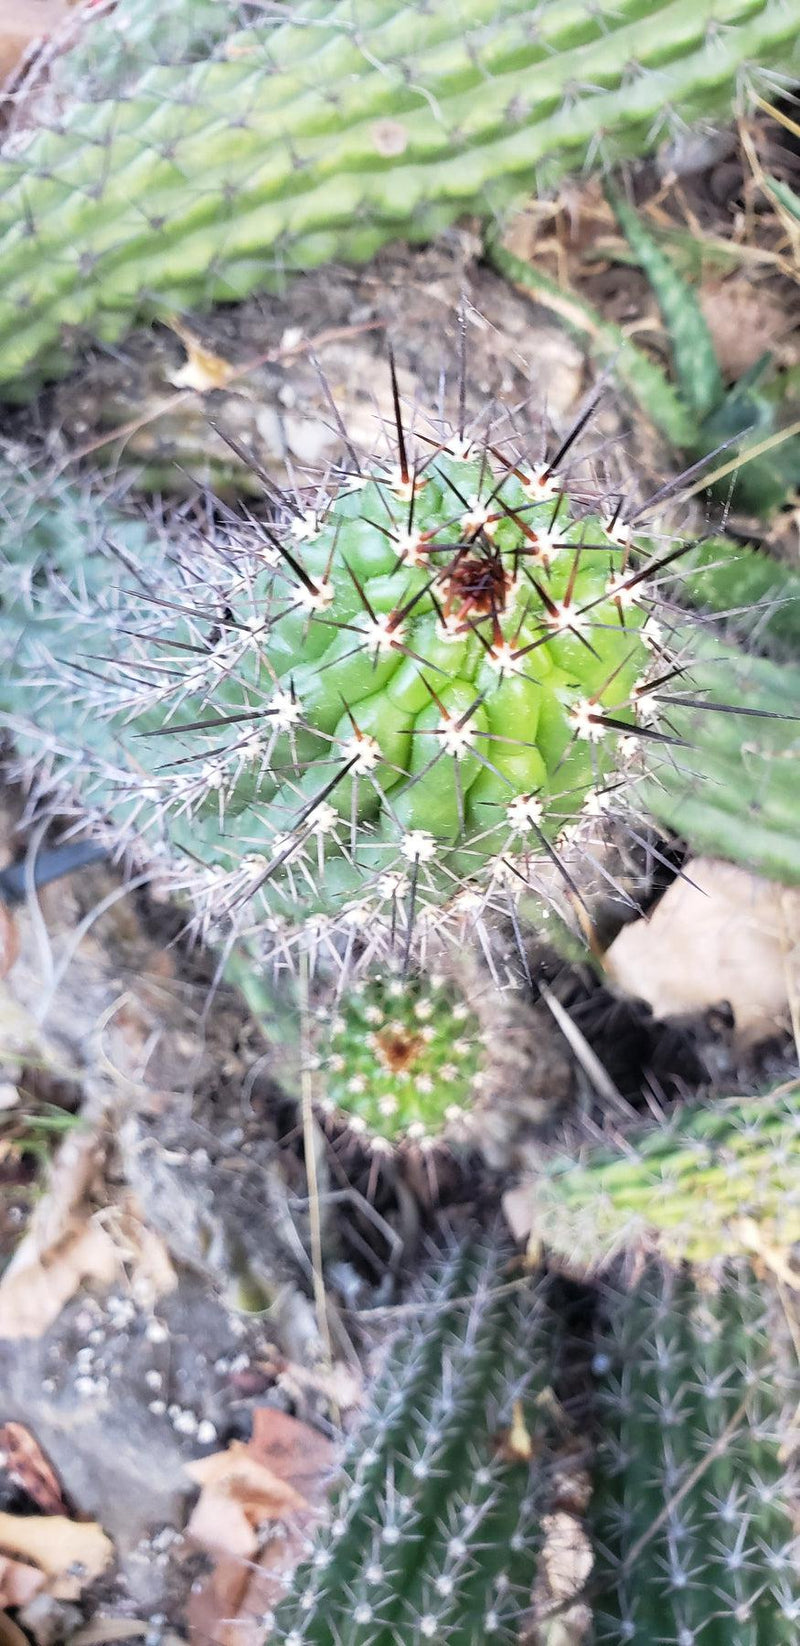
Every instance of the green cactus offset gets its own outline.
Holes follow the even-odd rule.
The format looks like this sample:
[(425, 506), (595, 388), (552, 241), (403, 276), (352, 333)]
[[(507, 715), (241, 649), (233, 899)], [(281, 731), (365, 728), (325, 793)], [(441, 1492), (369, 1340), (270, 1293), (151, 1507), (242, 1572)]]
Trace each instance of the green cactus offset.
[(621, 1247), (653, 1246), (671, 1260), (704, 1263), (754, 1247), (786, 1252), (800, 1237), (800, 1086), (795, 1085), (755, 1098), (718, 1099), (704, 1106), (679, 1108), (666, 1125), (630, 1132), (617, 1150), (590, 1148), (582, 1161), (560, 1155), (549, 1161), (532, 1189), (534, 1238), (586, 1269), (605, 1264)]
[(400, 1144), (428, 1145), (448, 1129), (463, 1127), (473, 1100), (482, 1094), (486, 1080), (484, 1033), (477, 1017), (451, 980), (435, 973), (402, 975), (390, 971), (377, 975), (373, 971), (353, 979), (342, 994), (332, 1021), (324, 1014), (319, 1033), (319, 1066), (322, 1071), (322, 1113), (347, 1117), (348, 1127), (364, 1135), (373, 1149), (388, 1151)]
[[(783, 0), (502, 0), (471, 0), (456, 12), (442, 0), (406, 7), (375, 0), (324, 6), (308, 0), (283, 16), (231, 34), (202, 62), (175, 64), (174, 29), (164, 27), (166, 62), (127, 80), (111, 67), (105, 100), (72, 100), (0, 164), (0, 380), (9, 396), (28, 396), (46, 374), (64, 368), (75, 327), (112, 341), (136, 319), (242, 297), (284, 279), (287, 272), (339, 258), (361, 262), (394, 237), (428, 240), (466, 211), (494, 215), (592, 157), (648, 152), (680, 122), (726, 112), (747, 68), (790, 70), (798, 39), (795, 9)], [(186, 35), (190, 56), (198, 41), (190, 23)], [(71, 83), (80, 86), (83, 45)]]

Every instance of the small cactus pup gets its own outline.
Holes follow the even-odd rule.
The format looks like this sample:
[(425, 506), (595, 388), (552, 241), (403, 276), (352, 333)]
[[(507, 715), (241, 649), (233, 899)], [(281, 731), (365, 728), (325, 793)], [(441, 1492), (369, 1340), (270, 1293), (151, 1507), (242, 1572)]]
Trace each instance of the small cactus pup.
[(788, 1646), (800, 1636), (800, 1583), (792, 1508), (797, 1509), (791, 1438), (798, 1388), (789, 1334), (773, 1299), (746, 1263), (729, 1264), (703, 1286), (686, 1271), (677, 1273), (652, 1262), (629, 1287), (608, 1285), (602, 1297), (594, 1363), (598, 1445), (590, 1519), (597, 1561), (592, 1581), (596, 1646)]
[(230, 931), (286, 952), (301, 939), (409, 958), (430, 933), (455, 935), (497, 909), (506, 914), (545, 856), (561, 864), (558, 841), (586, 808), (594, 806), (636, 748), (671, 738), (653, 726), (663, 685), (676, 675), (653, 614), (660, 572), (684, 551), (673, 543), (658, 553), (633, 533), (642, 512), (572, 481), (573, 448), (590, 414), (583, 415), (550, 458), (537, 459), (459, 434), (406, 435), (395, 385), (396, 449), (306, 508), (286, 501), (281, 519), (230, 525), (164, 544), (142, 566), (103, 542), (73, 569), (70, 587), (52, 566), (20, 633), (16, 618), (6, 630), (9, 665), (5, 720), (27, 773), (65, 805), (59, 774), (79, 774), (78, 809), (90, 809), (109, 838), (167, 865), (173, 889), (193, 900), (205, 935)]
[(333, 1018), (324, 1017), (316, 1039), (322, 1113), (346, 1119), (350, 1129), (363, 1136), (374, 1150), (385, 1153), (408, 1144), (429, 1147), (448, 1129), (463, 1127), (473, 1100), (485, 1089), (485, 1038), (478, 1018), (451, 980), (438, 973), (403, 972), (388, 967), (381, 971), (369, 970), (358, 974), (341, 994)]
[[(508, 1249), (496, 1243), (460, 1249), (401, 1313), (401, 1328), (388, 1337), (368, 1408), (353, 1437), (342, 1486), (328, 1526), (293, 1577), (290, 1592), (269, 1624), (268, 1640), (286, 1646), (366, 1646), (447, 1641), (463, 1646), (512, 1646), (529, 1611), (552, 1498), (551, 1481), (570, 1421), (552, 1392), (563, 1350), (564, 1329), (552, 1302), (550, 1282), (540, 1277), (515, 1278), (507, 1266)], [(576, 1563), (576, 1589), (581, 1587), (589, 1566)], [(581, 1552), (592, 1563), (585, 1537)]]
[(716, 1099), (705, 1106), (680, 1107), (665, 1125), (629, 1132), (619, 1149), (589, 1148), (580, 1160), (561, 1155), (545, 1163), (531, 1190), (533, 1213), (532, 1239), (590, 1269), (606, 1262), (623, 1247), (654, 1248), (670, 1261), (688, 1260), (702, 1264), (751, 1250), (777, 1262), (800, 1237), (800, 1085), (794, 1084), (757, 1098)]

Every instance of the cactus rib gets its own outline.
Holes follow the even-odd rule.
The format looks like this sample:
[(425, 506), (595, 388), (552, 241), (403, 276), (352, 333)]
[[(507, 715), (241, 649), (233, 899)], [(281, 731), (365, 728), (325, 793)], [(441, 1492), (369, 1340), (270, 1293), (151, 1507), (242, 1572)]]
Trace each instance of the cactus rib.
[(38, 133), (20, 156), (7, 155), (0, 169), (0, 253), (5, 279), (0, 306), (0, 380), (10, 392), (29, 393), (38, 372), (56, 369), (67, 328), (89, 325), (104, 339), (116, 337), (138, 316), (243, 296), (292, 270), (335, 258), (362, 261), (390, 238), (428, 239), (466, 210), (497, 214), (528, 191), (538, 170), (544, 181), (585, 160), (601, 136), (610, 154), (650, 149), (669, 117), (705, 116), (725, 103), (746, 64), (785, 65), (797, 35), (791, 8), (779, 0), (616, 0), (613, 5), (545, 0), (531, 11), (528, 0), (471, 0), (454, 25), (453, 10), (440, 2), (396, 11), (382, 0), (366, 0), (356, 14), (344, 0), (321, 17), (315, 6), (297, 8), (288, 24), (265, 24), (229, 37), (220, 54), (177, 74), (173, 65), (145, 72), (127, 94), (98, 104), (73, 105), (58, 128)]

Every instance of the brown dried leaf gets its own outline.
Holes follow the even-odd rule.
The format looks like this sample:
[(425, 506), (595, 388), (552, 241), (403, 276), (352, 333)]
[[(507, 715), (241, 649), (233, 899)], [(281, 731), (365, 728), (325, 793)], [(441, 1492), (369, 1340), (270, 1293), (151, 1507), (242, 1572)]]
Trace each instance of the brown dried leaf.
[(790, 1025), (789, 1001), (800, 993), (800, 892), (757, 877), (742, 867), (699, 857), (686, 866), (687, 878), (674, 881), (649, 917), (624, 928), (606, 954), (607, 970), (615, 983), (649, 1003), (657, 1016), (700, 1012), (727, 1000), (734, 1013), (737, 1039), (749, 1044)]
[[(255, 1411), (252, 1439), (246, 1444), (234, 1442), (226, 1451), (188, 1464), (188, 1473), (204, 1486), (187, 1528), (192, 1539), (218, 1557), (212, 1575), (189, 1599), (190, 1638), (200, 1646), (261, 1646), (264, 1634), (262, 1617), (278, 1603), (295, 1567), (306, 1551), (309, 1536), (324, 1501), (335, 1455), (333, 1445), (311, 1427), (274, 1408), (264, 1407)], [(280, 1532), (260, 1545), (258, 1530), (267, 1522), (280, 1522)]]
[(96, 1522), (79, 1523), (60, 1516), (18, 1516), (0, 1512), (0, 1548), (35, 1565), (45, 1575), (47, 1591), (59, 1600), (77, 1600), (84, 1588), (107, 1569), (114, 1556), (113, 1544)]
[(305, 1497), (249, 1452), (249, 1446), (235, 1440), (226, 1450), (187, 1464), (187, 1473), (204, 1488), (187, 1526), (188, 1535), (210, 1550), (244, 1557), (252, 1554), (257, 1546), (256, 1528), (268, 1521), (279, 1521), (309, 1506)]
[(282, 1480), (287, 1482), (309, 1502), (319, 1502), (330, 1478), (335, 1451), (330, 1441), (310, 1426), (273, 1407), (266, 1406), (255, 1409), (252, 1436), (249, 1445), (250, 1454), (271, 1469)]
[(112, 1241), (102, 1228), (90, 1223), (67, 1232), (57, 1246), (39, 1251), (30, 1234), (22, 1242), (5, 1272), (0, 1287), (0, 1338), (13, 1339), (41, 1336), (55, 1320), (63, 1307), (86, 1280), (94, 1280), (107, 1287), (113, 1282), (118, 1271), (118, 1257)]
[(180, 338), (187, 352), (187, 360), (169, 379), (175, 387), (191, 389), (200, 393), (225, 387), (238, 369), (222, 357), (205, 348), (197, 337), (176, 318), (169, 322), (171, 328)]
[(67, 1514), (68, 1510), (57, 1477), (37, 1442), (26, 1427), (16, 1422), (8, 1422), (0, 1427), (0, 1451), (5, 1457), (5, 1467), (14, 1484), (20, 1486), (44, 1514)]
[[(0, 1613), (0, 1646), (29, 1646), (28, 1636), (23, 1631), (18, 1624), (4, 1613)], [(0, 1580), (0, 1590), (3, 1584)]]
[(44, 40), (58, 29), (66, 20), (69, 14), (65, 0), (37, 0), (32, 5), (31, 0), (4, 0), (0, 9), (0, 85), (6, 82), (28, 53), (33, 45)]

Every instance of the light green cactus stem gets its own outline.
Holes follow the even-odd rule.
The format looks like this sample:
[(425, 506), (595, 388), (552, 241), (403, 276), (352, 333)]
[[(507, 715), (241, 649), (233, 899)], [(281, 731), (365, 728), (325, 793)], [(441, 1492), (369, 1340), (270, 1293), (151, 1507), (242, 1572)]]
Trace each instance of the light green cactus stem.
[(68, 781), (80, 783), (78, 806), (110, 824), (110, 838), (179, 860), (173, 884), (191, 894), (212, 924), (236, 910), (245, 927), (295, 932), (313, 919), (377, 942), (381, 934), (402, 934), (401, 948), (445, 907), (470, 922), (492, 898), (503, 906), (591, 794), (614, 774), (620, 739), (635, 737), (646, 672), (664, 670), (661, 652), (652, 664), (647, 642), (647, 579), (665, 557), (630, 557), (630, 533), (617, 504), (612, 516), (568, 499), (560, 465), (501, 459), (489, 446), (474, 451), (422, 440), (415, 470), (401, 432), (397, 457), (324, 506), (268, 526), (234, 527), (217, 541), (170, 543), (162, 530), (133, 558), (111, 528), (35, 576), (19, 571), (28, 550), (23, 526), (9, 548), (12, 609), (5, 620), (6, 680), (0, 705), (27, 769), (65, 805)]
[(600, 1303), (605, 1317), (598, 1332), (596, 1360), (598, 1448), (590, 1516), (598, 1560), (591, 1584), (597, 1646), (783, 1646), (794, 1646), (800, 1629), (800, 1586), (791, 1518), (791, 1422), (797, 1394), (796, 1373), (777, 1347), (776, 1319), (771, 1319), (767, 1294), (745, 1265), (732, 1265), (717, 1283), (701, 1287), (687, 1274), (668, 1273), (654, 1263), (628, 1291), (607, 1289)]
[(511, 1645), (530, 1603), (549, 1492), (548, 1471), (556, 1439), (551, 1388), (561, 1353), (563, 1328), (550, 1306), (548, 1282), (536, 1278), (510, 1284), (502, 1247), (460, 1253), (442, 1276), (405, 1310), (402, 1329), (387, 1342), (384, 1366), (353, 1439), (343, 1488), (334, 1503), (329, 1526), (294, 1577), (290, 1594), (277, 1611), (270, 1638), (289, 1646), (386, 1646), (401, 1640), (409, 1646), (440, 1639), (457, 1646)]
[(687, 1259), (701, 1263), (761, 1246), (783, 1251), (800, 1238), (800, 1086), (793, 1086), (758, 1098), (717, 1100), (704, 1107), (680, 1108), (667, 1124), (628, 1134), (620, 1150), (590, 1150), (582, 1161), (560, 1156), (550, 1161), (534, 1188), (533, 1237), (587, 1268), (605, 1263), (619, 1248), (632, 1245), (655, 1246), (671, 1260)]
[[(683, 836), (697, 849), (731, 859), (786, 883), (800, 882), (800, 833), (796, 825), (800, 809), (800, 667), (792, 661), (777, 662), (745, 652), (695, 631), (687, 621), (670, 636), (677, 653), (692, 657), (691, 684), (687, 691), (677, 691), (671, 704), (663, 703), (661, 724), (686, 746), (675, 746), (670, 759), (651, 764), (652, 779), (643, 785), (639, 797), (651, 816)], [(784, 633), (791, 633), (790, 605), (784, 605)], [(689, 586), (702, 591), (702, 576)], [(753, 718), (755, 708), (766, 718)]]
[(427, 240), (465, 211), (494, 214), (601, 151), (610, 156), (650, 150), (675, 122), (725, 110), (748, 64), (789, 70), (798, 37), (794, 7), (783, 0), (531, 0), (471, 0), (456, 13), (446, 0), (406, 7), (378, 0), (321, 7), (311, 0), (284, 22), (271, 20), (230, 37), (217, 54), (186, 69), (171, 64), (145, 72), (129, 90), (102, 103), (77, 103), (0, 167), (0, 268), (0, 379), (9, 394), (28, 395), (45, 373), (60, 369), (73, 327), (87, 327), (106, 340), (118, 337), (135, 318), (242, 296), (282, 279), (288, 271), (339, 258), (362, 261), (393, 237)]
[(341, 1115), (376, 1148), (387, 1148), (400, 1143), (426, 1143), (463, 1119), (485, 1078), (483, 1037), (480, 1022), (450, 981), (435, 974), (400, 975), (390, 972), (381, 975), (365, 974), (344, 991), (332, 1023), (325, 1014), (317, 1039), (323, 1111)]

